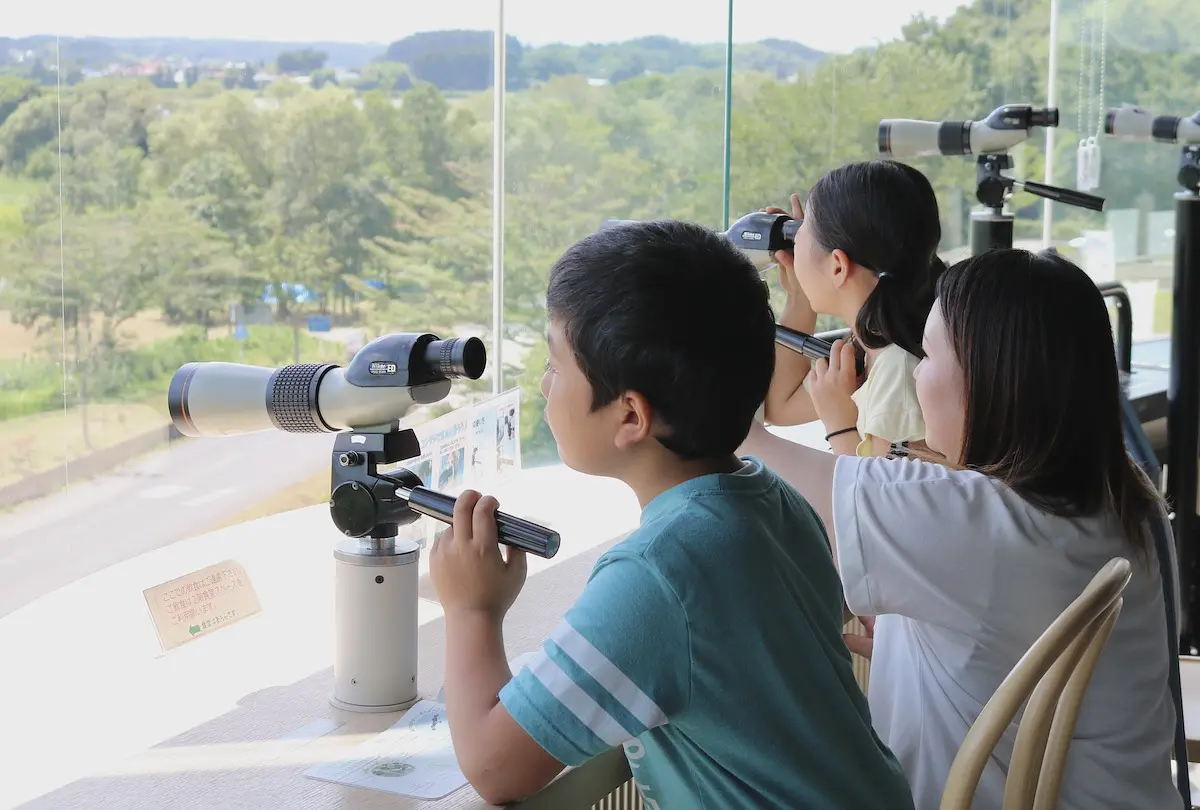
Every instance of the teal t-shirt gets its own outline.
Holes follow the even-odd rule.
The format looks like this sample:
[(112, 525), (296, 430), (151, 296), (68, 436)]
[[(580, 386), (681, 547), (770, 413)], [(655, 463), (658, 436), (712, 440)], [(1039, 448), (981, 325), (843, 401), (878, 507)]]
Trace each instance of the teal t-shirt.
[(804, 499), (755, 459), (747, 459), (740, 473), (705, 475), (667, 490), (644, 508), (639, 529), (599, 558), (583, 593), (541, 649), (502, 690), (499, 698), (508, 712), (547, 752), (566, 765), (578, 765), (612, 747), (623, 746), (647, 810), (733, 810), (737, 808), (871, 808), (875, 810), (912, 810), (911, 790), (896, 760), (872, 730), (867, 702), (854, 681), (850, 656), (842, 638), (842, 591), (822, 524)]

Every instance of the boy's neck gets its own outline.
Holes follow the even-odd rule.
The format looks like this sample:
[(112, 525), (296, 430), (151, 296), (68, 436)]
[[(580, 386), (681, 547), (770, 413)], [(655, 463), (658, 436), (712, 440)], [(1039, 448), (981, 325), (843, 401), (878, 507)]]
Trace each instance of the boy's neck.
[(683, 460), (668, 454), (661, 455), (657, 453), (647, 458), (619, 478), (633, 490), (639, 502), (640, 507), (644, 509), (655, 498), (673, 487), (704, 475), (723, 473), (727, 474), (737, 472), (744, 463), (734, 454), (721, 459)]

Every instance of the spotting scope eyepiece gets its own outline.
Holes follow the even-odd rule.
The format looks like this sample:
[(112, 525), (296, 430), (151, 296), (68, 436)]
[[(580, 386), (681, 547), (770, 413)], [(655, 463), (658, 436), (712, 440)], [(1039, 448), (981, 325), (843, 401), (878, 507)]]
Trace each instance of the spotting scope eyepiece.
[(175, 427), (186, 437), (210, 437), (236, 435), (273, 428), (294, 433), (317, 433), (369, 428), (397, 423), (413, 406), (437, 403), (449, 394), (452, 378), (479, 379), (486, 368), (486, 348), (479, 338), (440, 339), (429, 333), (401, 333), (382, 336), (363, 347), (345, 368), (330, 364), (308, 363), (272, 368), (225, 362), (195, 362), (184, 365), (175, 374), (168, 389), (168, 409)]
[(1200, 111), (1189, 118), (1167, 115), (1154, 115), (1134, 105), (1124, 105), (1117, 108), (1112, 108), (1107, 111), (1105, 122), (1105, 133), (1110, 137), (1125, 140), (1155, 141), (1165, 143), (1184, 145), (1200, 145)]
[(955, 120), (931, 121), (908, 119), (882, 119), (878, 129), (878, 148), (880, 154), (895, 157), (1002, 154), (1030, 137), (1034, 127), (1058, 127), (1059, 115), (1057, 108), (1035, 108), (1028, 104), (1008, 104), (995, 109), (983, 121)]
[[(733, 223), (723, 235), (752, 261), (759, 270), (764, 270), (773, 263), (773, 252), (793, 249), (795, 234), (803, 222), (785, 214), (770, 213), (758, 211), (746, 214)], [(633, 220), (614, 220), (605, 220), (600, 229), (619, 227), (637, 222)]]

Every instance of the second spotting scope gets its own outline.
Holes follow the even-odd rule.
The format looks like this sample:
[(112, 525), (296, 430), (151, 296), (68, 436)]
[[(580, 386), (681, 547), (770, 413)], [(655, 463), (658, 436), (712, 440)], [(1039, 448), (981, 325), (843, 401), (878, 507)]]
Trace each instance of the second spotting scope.
[(1006, 104), (994, 110), (983, 121), (955, 120), (932, 121), (908, 119), (885, 119), (880, 122), (878, 130), (878, 150), (882, 154), (895, 157), (912, 157), (946, 155), (978, 155), (1003, 153), (1029, 138), (1034, 127), (1058, 127), (1059, 115), (1057, 108), (1035, 108), (1028, 104)]

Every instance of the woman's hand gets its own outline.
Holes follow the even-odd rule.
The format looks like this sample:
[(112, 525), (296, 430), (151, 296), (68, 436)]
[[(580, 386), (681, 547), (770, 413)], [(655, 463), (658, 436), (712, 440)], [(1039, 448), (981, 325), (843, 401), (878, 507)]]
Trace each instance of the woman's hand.
[(844, 641), (851, 652), (870, 660), (873, 652), (874, 632), (876, 617), (872, 616), (862, 616), (858, 618), (865, 630), (866, 635), (843, 634)]
[(830, 433), (857, 425), (858, 410), (851, 396), (860, 384), (856, 374), (854, 345), (839, 339), (832, 346), (829, 360), (819, 359), (813, 362), (811, 370), (804, 380), (804, 386), (812, 401), (818, 417)]

